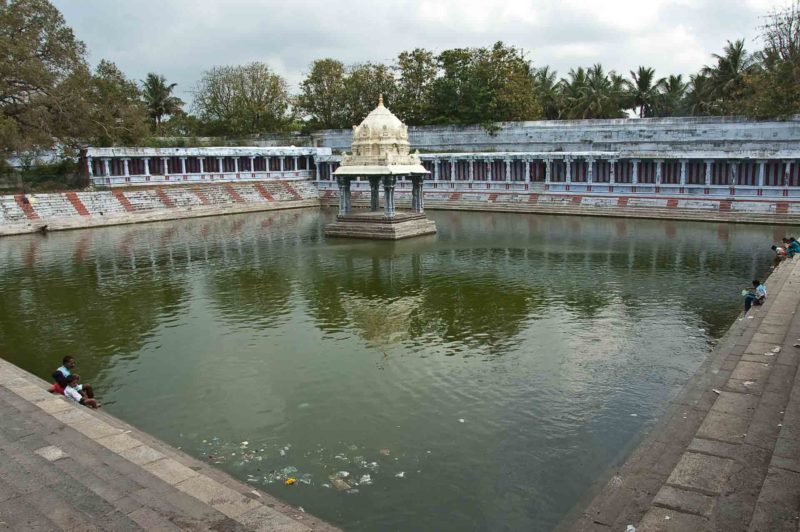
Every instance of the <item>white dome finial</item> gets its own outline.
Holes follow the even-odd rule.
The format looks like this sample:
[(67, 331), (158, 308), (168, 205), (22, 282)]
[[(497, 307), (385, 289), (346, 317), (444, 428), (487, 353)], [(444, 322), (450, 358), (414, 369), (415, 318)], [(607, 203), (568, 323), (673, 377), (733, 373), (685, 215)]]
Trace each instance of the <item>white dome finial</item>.
[(379, 98), (378, 105), (379, 107), (384, 106), (383, 98), (383, 94), (381, 93), (379, 93)]

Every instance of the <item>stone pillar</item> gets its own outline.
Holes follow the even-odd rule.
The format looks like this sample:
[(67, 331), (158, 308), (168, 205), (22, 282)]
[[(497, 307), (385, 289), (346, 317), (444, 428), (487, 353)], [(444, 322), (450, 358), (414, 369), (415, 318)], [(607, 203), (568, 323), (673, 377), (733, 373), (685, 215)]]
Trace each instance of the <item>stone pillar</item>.
[(734, 187), (738, 184), (738, 161), (734, 162), (728, 161), (729, 169), (730, 167), (729, 180), (729, 186)]
[(530, 159), (525, 158), (524, 160), (525, 170), (524, 172), (525, 182), (528, 183), (530, 182), (530, 166), (531, 162)]
[(474, 179), (474, 159), (470, 158), (469, 161), (469, 180), (471, 183)]
[(412, 186), (412, 211), (416, 213), (424, 213), (423, 206), (423, 179), (419, 176), (411, 176)]
[(181, 163), (181, 174), (184, 175), (186, 174), (186, 157), (180, 157)]
[(224, 166), (223, 161), (224, 163), (224, 158), (222, 157), (217, 157), (218, 163), (219, 172), (220, 174), (224, 173)]
[(545, 185), (549, 185), (551, 181), (552, 163), (552, 159), (545, 159)]
[(143, 158), (144, 168), (144, 175), (149, 176), (150, 176), (150, 165), (149, 167), (150, 158), (145, 157), (147, 158)]
[(631, 160), (630, 163), (632, 164), (631, 181), (632, 186), (634, 186), (638, 184), (638, 166), (639, 160)]
[(684, 159), (681, 159), (680, 162), (681, 166), (680, 169), (680, 186), (683, 187), (686, 185), (687, 177), (687, 167), (688, 161)]
[(370, 210), (373, 212), (377, 212), (380, 207), (379, 188), (380, 190), (380, 176), (369, 176), (370, 190)]
[(663, 160), (655, 160), (656, 169), (655, 167), (656, 174), (655, 177), (655, 182), (656, 186), (660, 186), (662, 181), (662, 174)]
[(124, 158), (123, 160), (122, 158), (123, 164), (123, 175), (127, 177), (128, 176), (130, 175), (129, 168), (129, 160), (128, 158)]
[(384, 194), (384, 204), (385, 202), (384, 215), (387, 218), (393, 218), (395, 215), (394, 194), (394, 190), (396, 183), (396, 176), (383, 176)]
[(204, 157), (198, 157), (199, 167), (199, 173), (202, 174), (204, 173)]
[(255, 156), (249, 156), (250, 164), (250, 165), (249, 169), (251, 173), (255, 173)]
[(347, 215), (350, 211), (351, 200), (350, 191), (350, 176), (341, 176), (337, 178), (339, 190), (339, 216)]
[(765, 162), (766, 161), (762, 160), (757, 161), (758, 165), (758, 179), (757, 184), (759, 188), (764, 187), (765, 177)]
[(792, 164), (791, 160), (787, 160), (784, 165), (784, 169), (782, 181), (782, 185), (785, 187), (789, 187), (789, 177), (791, 174), (791, 168)]
[(614, 185), (616, 180), (616, 166), (617, 160), (615, 159), (611, 159), (607, 162), (609, 162), (609, 185)]
[(280, 171), (282, 174), (285, 170), (285, 157), (283, 156), (281, 156), (279, 160), (280, 162)]
[(235, 157), (233, 158), (234, 164), (234, 173), (238, 174), (239, 172), (239, 157)]
[(163, 167), (164, 165), (164, 174), (162, 175), (166, 176), (169, 175), (169, 168), (168, 164), (169, 162), (169, 158), (167, 157), (162, 157)]
[(449, 160), (450, 164), (450, 181), (452, 182), (456, 180), (456, 168), (455, 163), (456, 165), (456, 161), (453, 157)]
[(492, 181), (493, 176), (492, 175), (492, 165), (490, 160), (484, 160), (487, 168), (487, 172), (486, 181)]
[(511, 179), (511, 163), (510, 159), (506, 158), (505, 160), (504, 158), (505, 168), (505, 181), (510, 183)]
[(315, 177), (316, 181), (320, 181), (320, 167), (319, 163), (315, 161), (314, 166), (315, 164)]
[(104, 177), (105, 176), (107, 177), (111, 175), (110, 172), (110, 162), (109, 158), (102, 158), (103, 164)]
[(587, 167), (587, 186), (591, 186), (593, 182), (593, 169), (594, 159), (592, 158), (586, 158), (585, 160)]
[(568, 157), (564, 159), (565, 169), (565, 181), (568, 186), (571, 182), (572, 178), (571, 169), (571, 165), (572, 159)]
[(90, 179), (94, 177), (94, 175), (93, 162), (92, 157), (87, 157), (87, 169), (88, 175)]
[(299, 171), (299, 160), (298, 156), (294, 156), (293, 159), (293, 167), (294, 171)]
[(713, 161), (709, 160), (705, 160), (704, 162), (705, 172), (705, 186), (708, 186), (707, 187), (711, 185), (711, 165)]
[(434, 160), (434, 181), (438, 181), (440, 178), (440, 161), (438, 158)]

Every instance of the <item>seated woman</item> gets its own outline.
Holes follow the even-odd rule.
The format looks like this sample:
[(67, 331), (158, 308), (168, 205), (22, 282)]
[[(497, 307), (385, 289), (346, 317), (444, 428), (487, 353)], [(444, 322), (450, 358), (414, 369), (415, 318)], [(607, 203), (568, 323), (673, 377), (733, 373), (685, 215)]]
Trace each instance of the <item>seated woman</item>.
[(86, 397), (77, 389), (79, 377), (73, 374), (67, 377), (67, 385), (64, 390), (64, 395), (70, 399), (82, 405), (88, 406), (92, 408), (99, 408), (99, 403), (93, 398)]

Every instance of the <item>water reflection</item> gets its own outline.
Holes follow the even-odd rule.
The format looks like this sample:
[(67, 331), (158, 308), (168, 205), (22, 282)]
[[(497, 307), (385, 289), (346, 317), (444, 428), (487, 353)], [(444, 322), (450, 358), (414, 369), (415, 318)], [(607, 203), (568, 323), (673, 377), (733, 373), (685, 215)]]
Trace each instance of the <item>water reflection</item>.
[[(777, 229), (769, 227), (478, 213), (434, 212), (438, 236), (398, 242), (325, 241), (321, 229), (332, 213), (302, 209), (10, 238), (0, 240), (0, 355), (46, 378), (64, 354), (77, 354), (82, 375), (96, 383), (111, 412), (267, 490), (350, 529), (550, 529), (599, 474), (659, 414), (740, 310), (739, 285), (769, 272), (769, 245)], [(343, 469), (372, 480), (347, 496), (327, 488), (328, 476)], [(288, 492), (270, 474), (292, 466), (310, 482)], [(243, 459), (240, 444), (245, 439), (264, 451)]]

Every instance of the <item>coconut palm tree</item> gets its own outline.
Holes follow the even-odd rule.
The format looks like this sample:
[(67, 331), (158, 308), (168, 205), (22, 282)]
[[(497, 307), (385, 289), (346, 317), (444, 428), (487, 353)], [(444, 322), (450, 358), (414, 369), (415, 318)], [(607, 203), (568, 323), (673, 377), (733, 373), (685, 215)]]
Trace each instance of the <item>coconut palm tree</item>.
[(153, 73), (149, 73), (146, 78), (142, 83), (142, 90), (143, 98), (148, 110), (149, 115), (155, 125), (155, 129), (158, 134), (162, 134), (162, 120), (164, 116), (174, 115), (182, 111), (182, 107), (185, 103), (179, 98), (171, 94), (177, 83), (167, 84), (165, 76)]
[(655, 112), (657, 116), (681, 116), (685, 111), (685, 99), (688, 87), (687, 83), (683, 81), (682, 75), (670, 75), (661, 85), (660, 92), (656, 101)]
[(535, 78), (539, 103), (546, 119), (551, 120), (559, 119), (559, 108), (558, 104), (559, 94), (559, 88), (557, 78), (557, 73), (549, 67), (546, 66), (536, 71)]
[(719, 113), (728, 113), (737, 111), (747, 89), (746, 76), (754, 70), (756, 62), (755, 57), (747, 52), (744, 41), (740, 39), (733, 42), (728, 40), (722, 54), (712, 54), (717, 63), (712, 66), (705, 66), (700, 73), (709, 80), (709, 93), (714, 102), (713, 106)]
[(659, 94), (659, 90), (664, 82), (664, 78), (658, 79), (655, 78), (655, 70), (652, 68), (640, 66), (636, 72), (632, 71), (630, 73), (633, 81), (629, 83), (629, 88), (630, 96), (634, 109), (638, 109), (639, 118), (650, 117), (654, 116), (654, 112), (655, 104)]

